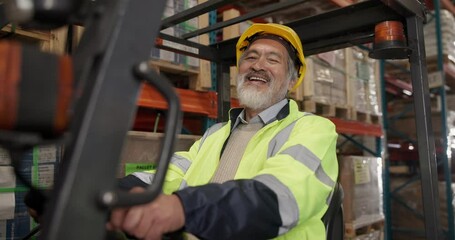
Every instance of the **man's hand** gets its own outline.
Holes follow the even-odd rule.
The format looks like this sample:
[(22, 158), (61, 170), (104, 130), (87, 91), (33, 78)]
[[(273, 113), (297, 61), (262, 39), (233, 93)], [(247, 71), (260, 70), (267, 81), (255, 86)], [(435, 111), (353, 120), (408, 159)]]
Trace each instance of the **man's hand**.
[[(108, 230), (118, 230), (123, 231), (140, 239), (151, 240), (161, 240), (163, 234), (175, 231), (180, 229), (184, 226), (185, 220), (183, 207), (179, 198), (175, 195), (166, 195), (160, 194), (153, 202), (143, 205), (135, 206), (128, 208), (119, 208), (112, 211), (110, 221), (107, 225)], [(142, 188), (136, 187), (130, 191), (138, 193), (145, 190)]]
[(31, 208), (28, 208), (28, 212), (29, 214), (33, 219), (36, 223), (40, 223), (40, 216), (37, 211)]

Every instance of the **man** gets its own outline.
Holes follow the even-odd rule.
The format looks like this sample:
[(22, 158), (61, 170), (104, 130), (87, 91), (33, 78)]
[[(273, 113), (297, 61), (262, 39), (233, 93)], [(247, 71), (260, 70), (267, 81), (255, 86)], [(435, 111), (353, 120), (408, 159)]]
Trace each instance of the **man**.
[[(325, 228), (321, 219), (328, 207), (329, 197), (337, 179), (338, 167), (335, 150), (337, 136), (334, 125), (328, 120), (311, 114), (299, 112), (296, 102), (286, 98), (289, 91), (301, 84), (305, 71), (305, 62), (302, 45), (296, 33), (286, 26), (275, 24), (254, 24), (242, 34), (237, 44), (238, 85), (237, 89), (240, 103), (243, 108), (230, 110), (230, 121), (212, 126), (187, 152), (177, 152), (172, 159), (163, 188), (163, 194), (149, 204), (113, 210), (108, 229), (124, 231), (140, 239), (160, 239), (163, 234), (181, 229), (203, 239), (325, 239)], [(138, 172), (121, 180), (122, 187), (139, 186), (145, 187), (153, 181), (153, 172)], [(131, 191), (139, 192), (144, 190), (136, 187)]]

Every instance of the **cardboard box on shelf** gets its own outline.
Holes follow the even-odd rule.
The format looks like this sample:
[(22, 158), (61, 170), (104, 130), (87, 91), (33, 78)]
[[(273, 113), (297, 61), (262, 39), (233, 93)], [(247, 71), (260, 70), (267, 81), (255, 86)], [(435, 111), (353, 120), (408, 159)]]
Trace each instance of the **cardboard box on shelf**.
[[(163, 133), (142, 132), (136, 131), (130, 131), (127, 136), (126, 141), (121, 156), (121, 163), (118, 174), (118, 177), (122, 177), (131, 171), (131, 168), (135, 168), (139, 171), (152, 169), (158, 160), (159, 155), (161, 151), (162, 140), (164, 135)], [(200, 136), (192, 135), (178, 135), (175, 147), (175, 151), (179, 151), (188, 150), (195, 141), (200, 138)]]
[(364, 50), (357, 48), (346, 48), (346, 60), (347, 68), (346, 68), (348, 79), (348, 103), (353, 109), (353, 114), (360, 112), (370, 114), (377, 116), (381, 116), (381, 111), (379, 103), (380, 99), (378, 84), (379, 80), (379, 64), (376, 60), (368, 58), (368, 53)]
[(382, 158), (359, 156), (342, 156), (339, 158), (340, 170), (340, 180), (344, 193), (344, 199), (343, 203), (344, 211), (344, 222), (351, 225), (355, 229), (384, 220), (383, 207), (382, 166)]
[[(28, 209), (24, 202), (24, 196), (29, 189), (13, 174), (9, 156), (6, 150), (0, 148), (0, 226), (0, 239), (20, 239), (26, 235), (36, 225), (30, 217), (28, 213)], [(54, 183), (54, 177), (58, 168), (62, 153), (62, 148), (54, 145), (36, 147), (24, 153), (21, 159), (21, 166), (18, 172), (26, 179), (34, 185), (43, 188), (51, 187)]]

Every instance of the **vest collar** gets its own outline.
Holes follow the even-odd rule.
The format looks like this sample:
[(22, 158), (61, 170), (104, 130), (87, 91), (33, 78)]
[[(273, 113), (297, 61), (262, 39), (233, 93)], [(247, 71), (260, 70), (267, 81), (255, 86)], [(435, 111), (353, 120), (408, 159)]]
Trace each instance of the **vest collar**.
[[(289, 115), (290, 111), (290, 101), (288, 98), (287, 101), (285, 105), (280, 109), (276, 116), (267, 121), (265, 124), (266, 125), (274, 121), (275, 120), (279, 120), (283, 119)], [(229, 112), (230, 119), (231, 129), (234, 127), (239, 116), (244, 110), (244, 108), (231, 108)]]

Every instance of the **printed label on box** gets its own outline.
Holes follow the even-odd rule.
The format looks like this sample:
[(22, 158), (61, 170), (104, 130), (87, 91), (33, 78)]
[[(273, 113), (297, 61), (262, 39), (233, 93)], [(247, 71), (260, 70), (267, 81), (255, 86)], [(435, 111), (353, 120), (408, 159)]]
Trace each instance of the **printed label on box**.
[(370, 71), (369, 66), (367, 62), (359, 62), (356, 64), (357, 70), (357, 78), (364, 81), (369, 81), (370, 79)]
[(38, 147), (38, 163), (51, 163), (56, 162), (57, 156), (56, 158), (57, 150), (56, 146), (44, 146), (42, 147)]
[[(41, 187), (50, 187), (53, 185), (54, 179), (54, 172), (55, 166), (52, 164), (40, 164), (39, 166), (38, 164), (38, 169), (37, 174), (38, 172), (38, 179), (37, 177), (38, 183), (38, 185)], [(35, 174), (35, 171), (33, 171), (33, 174)], [(35, 177), (32, 179), (36, 179)]]
[(369, 167), (367, 160), (363, 159), (355, 159), (354, 172), (355, 184), (362, 184), (370, 182), (371, 180), (370, 174)]
[(428, 73), (428, 80), (429, 86), (430, 88), (434, 88), (443, 86), (443, 75), (442, 71), (435, 71), (437, 72)]

